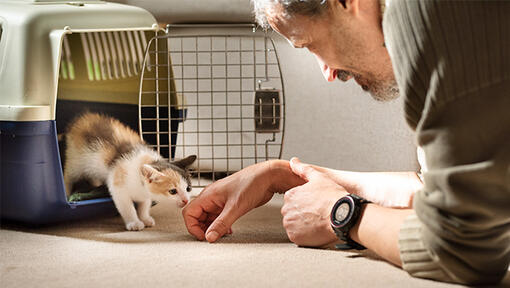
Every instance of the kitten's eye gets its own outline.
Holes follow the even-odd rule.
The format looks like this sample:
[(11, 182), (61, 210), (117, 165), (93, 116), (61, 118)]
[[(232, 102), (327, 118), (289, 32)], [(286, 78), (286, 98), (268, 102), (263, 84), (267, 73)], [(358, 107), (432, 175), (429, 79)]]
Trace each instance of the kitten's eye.
[(173, 195), (177, 194), (177, 190), (176, 189), (173, 189), (169, 190), (169, 192), (172, 196)]
[(188, 186), (186, 189), (187, 192), (191, 192), (192, 190), (191, 186)]

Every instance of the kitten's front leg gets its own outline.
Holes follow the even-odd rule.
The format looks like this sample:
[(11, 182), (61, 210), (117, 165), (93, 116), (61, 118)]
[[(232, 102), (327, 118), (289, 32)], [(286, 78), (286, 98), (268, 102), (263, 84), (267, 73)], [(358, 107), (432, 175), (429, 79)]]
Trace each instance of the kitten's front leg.
[(143, 202), (139, 202), (137, 206), (138, 214), (140, 218), (147, 227), (150, 227), (155, 225), (155, 220), (150, 215), (150, 209), (152, 205), (152, 200), (149, 198)]
[[(64, 178), (65, 192), (68, 199), (71, 194), (74, 182), (79, 178), (77, 176), (72, 174), (70, 171), (71, 170), (70, 168), (66, 168), (65, 170), (64, 168)], [(70, 166), (69, 162), (70, 161), (66, 162), (66, 166), (68, 167)]]
[(127, 196), (122, 194), (119, 190), (114, 187), (109, 187), (112, 198), (116, 207), (124, 221), (127, 230), (134, 231), (138, 231), (142, 230), (145, 226), (143, 222), (139, 220), (133, 203), (131, 199)]

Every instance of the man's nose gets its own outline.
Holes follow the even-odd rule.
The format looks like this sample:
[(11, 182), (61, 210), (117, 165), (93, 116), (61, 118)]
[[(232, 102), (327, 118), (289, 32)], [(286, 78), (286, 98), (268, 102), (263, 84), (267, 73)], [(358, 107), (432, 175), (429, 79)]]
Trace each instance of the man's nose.
[(324, 77), (327, 80), (325, 81), (331, 82), (335, 80), (337, 75), (337, 73), (336, 69), (332, 69), (327, 65), (318, 57), (315, 55), (316, 58), (318, 62)]
[(337, 71), (335, 69), (331, 69), (329, 66), (325, 65), (324, 64), (323, 71), (323, 75), (325, 79), (329, 82), (331, 82), (335, 80), (337, 75)]

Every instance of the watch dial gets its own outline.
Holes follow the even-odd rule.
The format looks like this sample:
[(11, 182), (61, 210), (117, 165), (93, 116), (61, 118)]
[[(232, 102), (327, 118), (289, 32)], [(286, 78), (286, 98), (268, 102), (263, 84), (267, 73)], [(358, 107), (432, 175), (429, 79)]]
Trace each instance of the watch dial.
[(348, 216), (349, 212), (349, 207), (348, 203), (343, 203), (336, 209), (335, 216), (336, 220), (339, 221), (343, 221)]

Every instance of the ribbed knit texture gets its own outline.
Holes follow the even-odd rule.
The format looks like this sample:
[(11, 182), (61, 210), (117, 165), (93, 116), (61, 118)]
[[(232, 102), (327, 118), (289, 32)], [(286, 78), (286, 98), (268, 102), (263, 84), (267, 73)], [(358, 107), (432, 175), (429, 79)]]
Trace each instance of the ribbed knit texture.
[(408, 217), (401, 228), (399, 240), (401, 259), (404, 264), (404, 269), (416, 277), (428, 278), (445, 281), (451, 281), (449, 276), (439, 267), (437, 257), (431, 256), (421, 240), (418, 236), (421, 235), (421, 229), (422, 225), (420, 220), (413, 214)]
[(415, 195), (414, 206), (417, 217), (410, 217), (401, 229), (400, 248), (404, 269), (414, 276), (467, 284), (485, 284), (498, 282), (506, 273), (510, 259), (510, 1), (486, 1), (392, 0), (384, 15), (383, 26), (386, 45), (392, 59), (393, 67), (401, 94), (404, 98), (407, 123), (416, 131), (418, 145), (424, 149), (428, 171), (424, 175), (424, 189)]

